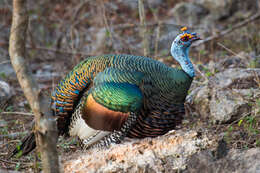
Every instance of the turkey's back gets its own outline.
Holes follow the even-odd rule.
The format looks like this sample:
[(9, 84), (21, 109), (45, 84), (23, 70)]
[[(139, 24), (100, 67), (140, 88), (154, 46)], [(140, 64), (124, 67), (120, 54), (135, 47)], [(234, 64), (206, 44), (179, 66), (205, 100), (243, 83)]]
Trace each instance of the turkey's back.
[(192, 81), (192, 79), (182, 70), (171, 68), (160, 62), (142, 57), (136, 57), (136, 56), (129, 59), (116, 59), (112, 66), (116, 66), (116, 68), (126, 69), (130, 71), (138, 71), (144, 73), (144, 76), (139, 86), (143, 94), (143, 105), (138, 117), (137, 122), (132, 129), (128, 132), (128, 137), (135, 137), (139, 138), (148, 137), (155, 137), (164, 134), (173, 129), (180, 124), (182, 120), (185, 113), (184, 104), (185, 98)]

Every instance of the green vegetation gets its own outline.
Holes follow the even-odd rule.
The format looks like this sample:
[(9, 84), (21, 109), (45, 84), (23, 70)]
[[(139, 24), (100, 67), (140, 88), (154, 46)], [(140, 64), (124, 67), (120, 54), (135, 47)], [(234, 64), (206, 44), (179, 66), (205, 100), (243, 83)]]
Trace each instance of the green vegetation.
[(250, 104), (252, 108), (252, 112), (247, 114), (238, 120), (237, 123), (234, 123), (228, 126), (226, 130), (224, 135), (225, 139), (228, 143), (232, 145), (236, 148), (245, 148), (260, 147), (260, 98), (258, 98)]

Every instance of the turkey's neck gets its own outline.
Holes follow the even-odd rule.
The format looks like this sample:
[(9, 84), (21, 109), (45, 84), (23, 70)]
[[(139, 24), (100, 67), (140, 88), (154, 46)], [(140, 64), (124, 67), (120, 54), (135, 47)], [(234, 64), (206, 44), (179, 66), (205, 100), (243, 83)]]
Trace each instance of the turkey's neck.
[(195, 73), (193, 65), (190, 60), (189, 57), (189, 48), (184, 49), (182, 48), (179, 48), (175, 49), (175, 51), (172, 51), (172, 56), (178, 61), (181, 66), (184, 72), (185, 71), (192, 79), (195, 75)]

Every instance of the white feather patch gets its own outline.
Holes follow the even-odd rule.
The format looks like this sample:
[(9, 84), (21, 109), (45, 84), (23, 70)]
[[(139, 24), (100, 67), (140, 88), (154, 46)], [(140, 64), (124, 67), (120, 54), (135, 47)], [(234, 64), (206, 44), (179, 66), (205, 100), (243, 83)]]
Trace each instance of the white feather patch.
[(89, 145), (90, 145), (98, 141), (104, 137), (111, 133), (112, 132), (96, 130), (88, 126), (85, 122), (81, 117), (82, 116), (77, 116), (79, 117), (75, 118), (69, 131), (70, 136), (77, 136), (81, 139), (88, 142), (86, 143)]

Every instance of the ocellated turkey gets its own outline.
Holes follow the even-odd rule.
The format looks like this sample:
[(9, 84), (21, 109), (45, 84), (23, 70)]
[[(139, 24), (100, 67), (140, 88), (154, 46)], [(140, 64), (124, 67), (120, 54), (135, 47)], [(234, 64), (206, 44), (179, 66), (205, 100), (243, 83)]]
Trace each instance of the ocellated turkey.
[[(182, 68), (171, 68), (160, 62), (147, 57), (121, 54), (122, 55), (108, 55), (89, 57), (76, 66), (58, 85), (52, 95), (51, 100), (52, 100), (51, 107), (53, 113), (57, 118), (58, 131), (60, 135), (68, 134), (72, 136), (78, 136), (86, 149), (92, 145), (103, 146), (107, 146), (111, 143), (120, 143), (125, 136), (133, 138), (155, 137), (164, 134), (173, 129), (180, 124), (185, 113), (184, 104), (185, 99), (195, 74), (193, 66), (189, 58), (189, 49), (192, 43), (200, 38), (194, 33), (188, 32), (187, 28), (183, 28), (181, 33), (176, 37), (171, 46), (171, 54), (178, 62)], [(33, 132), (23, 139), (20, 149), (26, 154), (35, 148), (35, 138)], [(15, 149), (11, 154), (16, 154), (19, 149)]]

